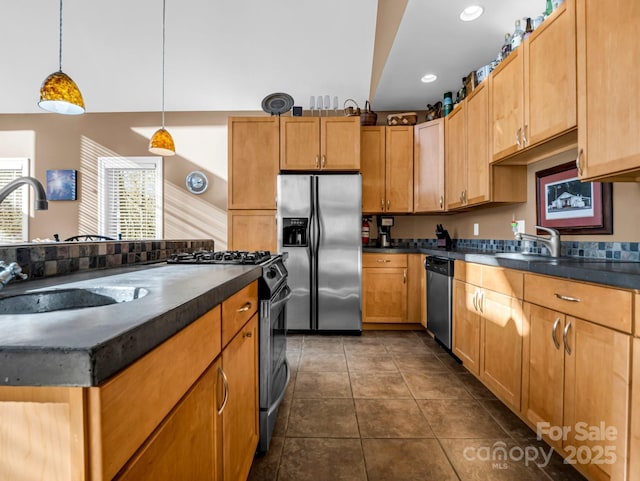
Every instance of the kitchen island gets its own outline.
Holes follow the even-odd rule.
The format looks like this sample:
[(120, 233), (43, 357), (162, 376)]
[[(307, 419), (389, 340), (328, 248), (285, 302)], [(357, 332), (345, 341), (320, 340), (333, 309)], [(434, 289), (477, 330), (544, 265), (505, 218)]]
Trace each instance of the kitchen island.
[(85, 288), (112, 286), (142, 287), (149, 292), (146, 296), (127, 302), (98, 307), (34, 314), (4, 315), (0, 317), (0, 448), (3, 453), (0, 479), (24, 480), (197, 479), (243, 479), (248, 473), (258, 440), (257, 330), (257, 280), (261, 274), (261, 267), (224, 265), (168, 265), (163, 263), (26, 282), (13, 284), (2, 294), (9, 295), (42, 288)]

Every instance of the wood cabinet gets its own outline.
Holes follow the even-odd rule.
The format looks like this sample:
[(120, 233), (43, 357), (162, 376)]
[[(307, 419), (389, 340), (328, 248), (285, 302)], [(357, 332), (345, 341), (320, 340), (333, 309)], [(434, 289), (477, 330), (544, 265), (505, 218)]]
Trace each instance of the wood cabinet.
[(276, 210), (230, 210), (227, 212), (228, 226), (228, 240), (227, 249), (252, 251), (259, 250), (267, 250), (273, 252), (277, 252), (277, 241)]
[[(626, 302), (619, 299), (619, 304), (615, 305), (602, 298), (594, 299), (594, 303), (606, 304), (609, 308), (606, 318), (598, 319), (598, 314), (580, 306), (588, 299), (582, 299), (581, 289), (606, 288), (568, 281), (572, 296), (563, 291), (558, 292), (557, 279), (525, 274), (525, 312), (530, 327), (525, 336), (523, 362), (523, 393), (522, 414), (533, 426), (566, 427), (566, 436), (553, 436), (547, 428), (543, 437), (566, 456), (576, 458), (576, 452), (590, 454), (575, 466), (595, 479), (624, 480), (626, 472), (629, 412), (631, 349), (631, 335), (608, 327), (610, 317), (618, 318), (618, 311), (631, 311), (631, 292), (619, 291), (628, 295)], [(605, 439), (586, 438), (583, 434), (585, 429), (594, 429), (604, 436), (604, 429), (615, 429), (615, 435)], [(598, 324), (569, 315), (579, 309)], [(548, 300), (539, 298), (545, 289), (552, 293)], [(608, 460), (615, 462), (597, 462)]]
[(276, 178), (279, 171), (279, 117), (269, 117), (229, 117), (228, 122), (228, 209), (276, 209)]
[(362, 143), (363, 213), (371, 214), (376, 213), (408, 213), (413, 211), (413, 126), (371, 126), (362, 128), (361, 139)]
[(456, 261), (454, 288), (454, 309), (453, 352), (462, 360), (465, 367), (475, 374), (498, 396), (514, 410), (520, 410), (521, 389), (522, 332), (525, 328), (522, 313), (522, 289), (523, 281), (521, 272), (500, 268)]
[(280, 117), (280, 169), (290, 171), (301, 170), (305, 171), (322, 170), (340, 170), (351, 171), (360, 169), (360, 117)]
[(640, 33), (636, 27), (640, 16), (640, 5), (635, 0), (615, 0), (604, 3), (593, 0), (585, 0), (577, 2), (578, 127), (579, 155), (578, 159), (579, 175), (582, 180), (640, 181), (640, 118), (636, 114), (640, 99), (640, 78), (637, 74), (637, 60), (640, 56)]
[(499, 203), (526, 202), (526, 166), (491, 166), (490, 161), (490, 139), (492, 134), (489, 128), (489, 81), (482, 83), (446, 117), (445, 123), (446, 141), (446, 204), (447, 210), (465, 209), (472, 206), (490, 202)]
[(445, 118), (435, 120), (418, 124), (414, 127), (414, 171), (413, 175), (414, 187), (414, 213), (433, 212), (441, 212), (445, 210)]
[[(630, 434), (629, 453), (629, 471), (627, 479), (632, 480), (640, 479), (640, 338), (636, 337), (633, 340), (632, 381), (631, 382), (632, 387), (631, 400), (630, 404), (631, 408)], [(640, 316), (640, 312), (636, 310), (637, 316)]]
[(363, 323), (403, 323), (408, 321), (408, 273), (407, 254), (381, 254), (363, 253), (362, 258), (362, 311)]
[(407, 321), (411, 323), (421, 324), (426, 328), (426, 271), (424, 265), (425, 254), (407, 254), (408, 264), (408, 295), (407, 299), (408, 305), (408, 317)]
[[(575, 129), (577, 124), (576, 95), (575, 0), (567, 0), (492, 72), (489, 83), (491, 92), (492, 161), (498, 161), (554, 140), (542, 149), (545, 156), (575, 147), (576, 138)], [(512, 159), (513, 163), (538, 160), (533, 151), (528, 155)]]

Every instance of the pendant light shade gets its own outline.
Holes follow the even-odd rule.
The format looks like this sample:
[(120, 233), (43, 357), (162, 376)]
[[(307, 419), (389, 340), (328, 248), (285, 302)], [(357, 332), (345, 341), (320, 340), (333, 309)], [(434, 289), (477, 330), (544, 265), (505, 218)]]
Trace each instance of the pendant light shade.
[(168, 156), (175, 155), (175, 145), (172, 137), (170, 133), (164, 128), (160, 128), (155, 132), (150, 141), (149, 146), (149, 151), (154, 154), (164, 156)]
[(166, 15), (166, 0), (163, 0), (163, 9), (162, 44), (162, 127), (155, 132), (150, 141), (149, 146), (149, 151), (155, 155), (170, 156), (175, 155), (175, 145), (172, 137), (169, 132), (165, 129), (165, 108), (164, 104), (165, 88), (165, 37)]
[(50, 112), (69, 115), (77, 115), (85, 112), (85, 107), (81, 92), (74, 81), (62, 71), (62, 0), (60, 0), (59, 19), (59, 69), (47, 77), (42, 84), (40, 90), (40, 99), (38, 103), (39, 107)]

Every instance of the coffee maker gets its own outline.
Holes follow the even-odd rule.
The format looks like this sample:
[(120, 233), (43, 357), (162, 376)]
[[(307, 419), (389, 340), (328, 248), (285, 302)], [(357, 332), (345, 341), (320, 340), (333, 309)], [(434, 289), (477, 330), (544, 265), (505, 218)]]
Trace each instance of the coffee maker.
[(390, 216), (377, 216), (377, 221), (378, 241), (379, 247), (391, 247), (391, 228), (394, 224), (394, 217)]

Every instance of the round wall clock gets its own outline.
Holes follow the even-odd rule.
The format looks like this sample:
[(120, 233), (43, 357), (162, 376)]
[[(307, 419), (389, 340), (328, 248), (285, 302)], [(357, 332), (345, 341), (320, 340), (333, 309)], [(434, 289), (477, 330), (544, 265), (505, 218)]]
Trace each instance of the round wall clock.
[(208, 184), (208, 180), (205, 174), (199, 171), (195, 171), (188, 174), (186, 178), (186, 186), (189, 191), (194, 194), (201, 194), (207, 190)]

